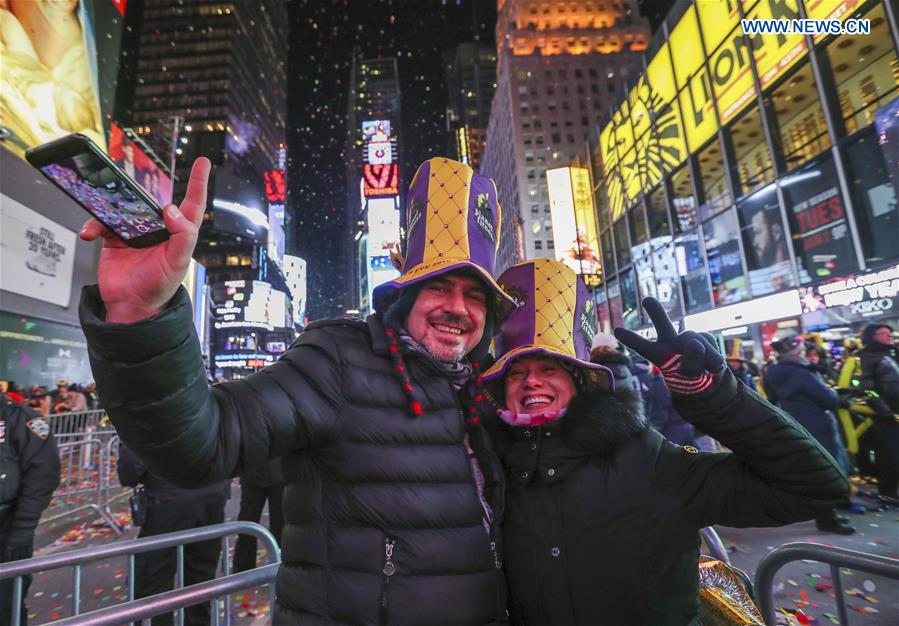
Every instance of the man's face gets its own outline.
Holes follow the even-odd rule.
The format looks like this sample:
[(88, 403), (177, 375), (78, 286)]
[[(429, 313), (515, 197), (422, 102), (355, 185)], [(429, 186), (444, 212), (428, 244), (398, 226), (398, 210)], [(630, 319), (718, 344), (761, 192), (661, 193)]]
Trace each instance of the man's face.
[(742, 361), (737, 359), (727, 359), (727, 364), (731, 370), (735, 372), (739, 370), (742, 366)]
[(820, 360), (820, 356), (817, 350), (807, 350), (806, 357), (809, 363), (815, 365), (819, 364)]
[(67, 387), (61, 386), (58, 389), (58, 397), (63, 400), (67, 399), (69, 394), (69, 391)]
[(892, 334), (891, 330), (887, 327), (882, 327), (877, 329), (873, 336), (874, 340), (881, 344), (890, 345), (892, 344)]
[(484, 331), (489, 291), (480, 279), (461, 273), (451, 273), (428, 280), (420, 291), (406, 321), (406, 329), (410, 336), (420, 344), (438, 361), (449, 363), (457, 363), (480, 342)]
[(751, 220), (751, 224), (753, 236), (753, 246), (757, 258), (761, 260), (764, 255), (771, 244), (770, 240), (770, 236), (764, 214), (760, 212), (754, 215)]
[(517, 413), (526, 414), (540, 414), (557, 412), (566, 407), (576, 392), (576, 387), (570, 374), (560, 365), (556, 359), (543, 357), (522, 357), (513, 361), (505, 376), (505, 392), (507, 408)]

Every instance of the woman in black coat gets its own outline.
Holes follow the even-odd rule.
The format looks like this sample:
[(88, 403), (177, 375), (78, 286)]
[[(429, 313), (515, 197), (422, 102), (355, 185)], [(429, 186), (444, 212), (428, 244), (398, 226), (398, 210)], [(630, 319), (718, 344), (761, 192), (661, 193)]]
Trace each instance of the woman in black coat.
[(733, 453), (703, 453), (692, 447), (674, 445), (646, 426), (636, 404), (611, 392), (606, 369), (586, 361), (589, 333), (595, 327), (585, 289), (570, 269), (555, 261), (541, 259), (514, 266), (499, 280), (522, 304), (495, 340), (500, 359), (484, 374), (485, 398), (500, 407), (497, 419), (484, 414), (471, 427), (489, 429), (507, 473), (506, 508), (503, 524), (505, 564), (515, 613), (524, 625), (698, 625), (698, 586), (699, 528), (717, 523), (733, 526), (776, 526), (812, 517), (820, 506), (831, 506), (847, 494), (849, 486), (833, 460), (791, 418), (736, 381), (721, 357), (702, 336), (690, 332), (677, 335), (658, 301), (649, 298), (643, 303), (658, 328), (659, 342), (649, 342), (617, 329), (620, 341), (661, 367), (681, 415), (731, 449)]

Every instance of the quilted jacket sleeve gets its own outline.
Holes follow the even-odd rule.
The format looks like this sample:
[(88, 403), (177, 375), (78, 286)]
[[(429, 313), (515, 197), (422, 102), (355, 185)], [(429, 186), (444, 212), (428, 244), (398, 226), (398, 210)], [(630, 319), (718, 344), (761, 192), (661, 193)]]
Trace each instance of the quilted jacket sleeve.
[(720, 386), (702, 398), (675, 396), (675, 403), (680, 414), (697, 428), (718, 440), (732, 452), (725, 453), (706, 453), (663, 442), (656, 461), (656, 481), (684, 516), (699, 527), (715, 524), (734, 526), (774, 526), (812, 518), (818, 511), (837, 505), (849, 495), (849, 485), (835, 460), (790, 416), (774, 407), (744, 385), (740, 385), (728, 370)]
[(337, 419), (340, 392), (340, 371), (337, 348), (328, 332), (308, 331), (278, 362), (244, 379), (209, 387), (191, 317), (192, 306), (185, 289), (180, 289), (166, 308), (156, 316), (131, 324), (105, 323), (105, 310), (96, 285), (83, 288), (79, 313), (100, 398), (120, 436), (152, 473), (181, 487), (194, 487), (231, 477), (260, 465), (288, 451), (317, 445)]

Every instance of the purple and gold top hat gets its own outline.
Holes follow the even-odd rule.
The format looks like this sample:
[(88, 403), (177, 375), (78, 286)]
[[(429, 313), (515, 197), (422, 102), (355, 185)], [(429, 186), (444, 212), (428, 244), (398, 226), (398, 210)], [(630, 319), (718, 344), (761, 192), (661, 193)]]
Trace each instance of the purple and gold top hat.
[(470, 166), (446, 158), (435, 157), (421, 164), (412, 181), (407, 198), (407, 236), (405, 257), (394, 255), (394, 263), (402, 275), (375, 288), (373, 295), (375, 311), (383, 312), (403, 287), (455, 270), (468, 269), (482, 278), (495, 292), (503, 309), (507, 310), (514, 306), (514, 302), (500, 287), (492, 276), (501, 228), (501, 209), (493, 179), (476, 173)]
[(547, 257), (520, 263), (508, 269), (499, 279), (500, 286), (517, 301), (518, 307), (503, 324), (501, 331), (494, 338), (495, 353), (499, 356), (494, 365), (484, 373), (483, 380), (487, 381), (501, 377), (513, 359), (527, 355), (542, 355), (561, 359), (581, 368), (591, 381), (611, 390), (614, 383), (611, 371), (607, 367), (589, 362), (590, 347), (596, 331), (595, 305), (580, 277), (564, 263)]

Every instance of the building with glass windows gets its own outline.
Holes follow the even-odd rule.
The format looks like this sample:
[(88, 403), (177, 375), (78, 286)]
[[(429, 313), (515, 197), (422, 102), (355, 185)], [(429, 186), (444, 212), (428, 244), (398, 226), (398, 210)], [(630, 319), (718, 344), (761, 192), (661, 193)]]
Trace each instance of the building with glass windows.
[[(888, 1), (753, 0), (710, 2), (683, 0), (675, 5), (643, 57), (643, 72), (631, 79), (626, 98), (619, 100), (571, 166), (589, 169), (599, 228), (601, 275), (594, 293), (600, 331), (619, 326), (651, 332), (639, 303), (643, 296), (656, 296), (683, 327), (743, 337), (759, 357), (772, 336), (784, 327), (849, 334), (868, 321), (899, 318), (899, 212), (896, 193), (899, 186), (899, 36), (895, 6)], [(745, 35), (741, 18), (844, 19), (869, 19), (870, 33), (850, 35)]]

